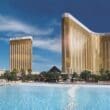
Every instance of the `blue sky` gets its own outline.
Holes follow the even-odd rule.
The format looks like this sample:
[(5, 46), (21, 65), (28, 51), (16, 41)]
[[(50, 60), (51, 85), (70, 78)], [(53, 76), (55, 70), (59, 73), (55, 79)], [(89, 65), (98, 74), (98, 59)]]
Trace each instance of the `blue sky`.
[(68, 12), (70, 13), (78, 19), (84, 24), (92, 30), (96, 32), (110, 32), (110, 12), (109, 14), (110, 8), (110, 0), (0, 0), (0, 69), (9, 69), (9, 38), (12, 37), (19, 37), (23, 36), (32, 35), (33, 37), (33, 71), (40, 71), (47, 70), (53, 65), (55, 65), (61, 68), (61, 19), (64, 12)]

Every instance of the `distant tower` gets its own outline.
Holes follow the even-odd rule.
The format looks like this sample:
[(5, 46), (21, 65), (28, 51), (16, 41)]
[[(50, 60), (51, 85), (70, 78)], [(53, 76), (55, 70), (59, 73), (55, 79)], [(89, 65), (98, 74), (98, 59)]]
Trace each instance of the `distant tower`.
[(32, 37), (30, 36), (27, 37), (13, 38), (10, 39), (10, 70), (11, 72), (14, 68), (15, 69), (19, 72), (22, 70), (26, 71), (25, 72), (29, 70), (27, 69), (31, 69), (32, 71)]

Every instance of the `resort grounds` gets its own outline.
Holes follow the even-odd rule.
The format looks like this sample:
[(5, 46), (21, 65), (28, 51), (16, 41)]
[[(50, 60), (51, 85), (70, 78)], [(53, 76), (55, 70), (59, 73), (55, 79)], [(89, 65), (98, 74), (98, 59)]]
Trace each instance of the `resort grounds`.
[(5, 73), (0, 76), (0, 85), (6, 84), (21, 83), (50, 83), (57, 84), (55, 83), (62, 84), (60, 83), (65, 84), (81, 84), (85, 85), (90, 84), (94, 85), (92, 84), (101, 85), (99, 84), (104, 85), (102, 84), (109, 85), (110, 83), (110, 71), (102, 69), (96, 74), (94, 74), (90, 71), (85, 70), (83, 71), (79, 74), (78, 75), (75, 71), (73, 74), (65, 74), (60, 71), (57, 67), (52, 67), (51, 69), (47, 71), (43, 71), (39, 74), (32, 74), (32, 71), (30, 70), (28, 70), (28, 73), (24, 73), (26, 72), (23, 70), (22, 71), (18, 73), (15, 68), (14, 70), (10, 72), (11, 71), (5, 71)]

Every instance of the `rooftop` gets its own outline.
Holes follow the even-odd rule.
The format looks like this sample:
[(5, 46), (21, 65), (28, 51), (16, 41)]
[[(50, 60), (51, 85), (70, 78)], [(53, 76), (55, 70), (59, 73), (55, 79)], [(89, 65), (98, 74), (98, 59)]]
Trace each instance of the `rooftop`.
[(61, 73), (61, 70), (55, 66), (53, 66), (48, 72), (52, 73), (50, 72), (55, 73), (58, 72), (56, 73)]
[(20, 37), (10, 38), (10, 41), (17, 40), (21, 40), (28, 39), (32, 40), (32, 36), (22, 36), (24, 37)]
[(72, 20), (77, 24), (87, 31), (88, 32), (92, 34), (98, 35), (101, 36), (106, 36), (110, 35), (110, 33), (100, 33), (94, 32), (87, 27), (78, 20), (73, 16), (69, 13), (64, 13), (63, 18), (66, 17)]

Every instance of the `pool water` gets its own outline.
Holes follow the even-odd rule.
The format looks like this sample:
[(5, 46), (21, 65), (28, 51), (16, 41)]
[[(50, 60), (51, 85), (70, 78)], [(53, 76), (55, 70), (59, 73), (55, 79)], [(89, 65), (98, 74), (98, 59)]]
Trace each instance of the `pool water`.
[(4, 86), (0, 87), (0, 110), (65, 110), (65, 108), (68, 104), (67, 89), (69, 88), (65, 87), (54, 87), (38, 86), (28, 86), (16, 85), (14, 86)]
[(110, 86), (106, 87), (81, 87), (76, 91), (75, 100), (75, 105), (74, 110), (110, 110)]
[(110, 110), (110, 86), (105, 87), (101, 87), (97, 86), (95, 87), (79, 86), (75, 88), (75, 86), (68, 86), (60, 85), (53, 86), (55, 85), (49, 84), (52, 86), (37, 86), (30, 84), (32, 85), (15, 85), (9, 86), (11, 85), (4, 86), (0, 86), (0, 110)]

